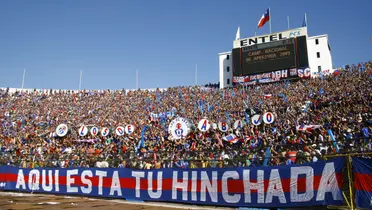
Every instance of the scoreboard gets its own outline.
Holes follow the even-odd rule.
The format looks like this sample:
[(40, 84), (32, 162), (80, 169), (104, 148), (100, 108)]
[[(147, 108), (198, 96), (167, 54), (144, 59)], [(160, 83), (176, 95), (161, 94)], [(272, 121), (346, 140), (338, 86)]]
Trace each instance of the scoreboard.
[(306, 36), (302, 36), (304, 37), (291, 38), (273, 42), (258, 44), (250, 46), (239, 48), (233, 49), (233, 76), (244, 76), (252, 74), (263, 73), (271, 71), (287, 69), (308, 67), (307, 49), (306, 42)]
[[(287, 40), (279, 41), (279, 43), (273, 43), (279, 46), (270, 46), (266, 47), (257, 45), (258, 46), (254, 46), (246, 47), (242, 48), (242, 55), (245, 59), (242, 61), (244, 68), (242, 74), (245, 75), (250, 73), (250, 70), (254, 70), (257, 73), (261, 73), (274, 68), (278, 69), (291, 68), (295, 68), (295, 52), (294, 39), (289, 39)], [(248, 49), (252, 47), (254, 49)]]

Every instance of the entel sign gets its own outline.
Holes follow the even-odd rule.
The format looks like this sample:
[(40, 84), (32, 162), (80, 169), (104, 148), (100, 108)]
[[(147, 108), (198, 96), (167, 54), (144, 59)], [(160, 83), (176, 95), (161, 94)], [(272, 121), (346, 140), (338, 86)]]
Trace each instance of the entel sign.
[(233, 49), (238, 48), (255, 45), (256, 44), (266, 43), (279, 40), (297, 37), (298, 36), (307, 36), (307, 27), (300, 27), (302, 28), (298, 28), (285, 31), (276, 33), (268, 34), (260, 36), (251, 37), (238, 40), (233, 41)]

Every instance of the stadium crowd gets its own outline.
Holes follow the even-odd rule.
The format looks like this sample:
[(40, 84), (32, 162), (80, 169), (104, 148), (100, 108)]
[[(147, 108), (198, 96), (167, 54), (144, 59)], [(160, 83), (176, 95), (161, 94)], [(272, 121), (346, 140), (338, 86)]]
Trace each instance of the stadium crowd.
[[(55, 90), (11, 93), (7, 90), (0, 90), (0, 164), (29, 167), (124, 167), (145, 169), (177, 167), (181, 168), (280, 165), (300, 164), (306, 162), (314, 162), (332, 154), (362, 152), (372, 151), (372, 61), (340, 68), (336, 73), (316, 78), (257, 85), (228, 89), (221, 89), (210, 86), (206, 87), (179, 87), (153, 91), (144, 90), (130, 91), (78, 91), (60, 92)], [(213, 128), (204, 133), (195, 128), (187, 137), (178, 140), (172, 138), (167, 129), (170, 122), (177, 116), (190, 119), (196, 126), (201, 119), (206, 118), (215, 124), (223, 120), (231, 122), (249, 119), (242, 129), (235, 130), (231, 128), (225, 133)], [(81, 125), (94, 125), (100, 128), (105, 127), (114, 128), (132, 123), (136, 128), (132, 135), (117, 136), (114, 131), (107, 137), (98, 136), (94, 137), (89, 134), (83, 138), (79, 136), (77, 131)], [(255, 114), (262, 114), (268, 111), (275, 113), (276, 120), (271, 124), (251, 125), (250, 118)], [(72, 130), (66, 137), (55, 136), (56, 127), (62, 123), (67, 124)], [(138, 147), (142, 128), (146, 125), (150, 126), (144, 134), (145, 145)], [(225, 135), (233, 134), (240, 140), (235, 143), (223, 140)], [(162, 113), (171, 112), (175, 116), (155, 117), (150, 113)], [(328, 130), (332, 130), (335, 139), (333, 143)]]

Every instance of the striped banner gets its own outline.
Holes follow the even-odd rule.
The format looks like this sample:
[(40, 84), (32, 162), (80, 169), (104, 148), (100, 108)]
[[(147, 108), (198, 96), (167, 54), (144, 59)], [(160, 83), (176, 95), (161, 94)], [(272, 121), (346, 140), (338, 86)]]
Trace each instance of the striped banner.
[(372, 159), (359, 158), (353, 157), (352, 160), (353, 171), (354, 177), (354, 185), (356, 192), (355, 198), (357, 207), (360, 208), (371, 209), (372, 207)]
[(123, 168), (39, 168), (32, 169), (12, 167), (8, 166), (0, 167), (0, 190), (48, 193), (57, 194), (71, 194), (87, 196), (95, 196), (125, 199), (138, 199), (146, 201), (153, 201), (176, 202), (203, 205), (270, 208), (277, 207), (294, 207), (328, 205), (342, 205), (343, 199), (341, 194), (342, 178), (342, 170), (344, 166), (344, 158), (337, 158), (329, 161), (320, 161), (316, 163), (288, 166), (240, 168), (217, 168), (187, 169), (174, 168), (151, 170), (138, 170)]

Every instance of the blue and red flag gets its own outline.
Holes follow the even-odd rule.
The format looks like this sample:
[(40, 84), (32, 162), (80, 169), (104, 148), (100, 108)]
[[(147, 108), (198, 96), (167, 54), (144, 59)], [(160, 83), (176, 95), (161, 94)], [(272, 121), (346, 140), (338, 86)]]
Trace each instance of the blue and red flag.
[(258, 23), (258, 28), (261, 28), (264, 24), (270, 20), (270, 9), (268, 8), (262, 16)]
[(360, 208), (371, 209), (372, 207), (372, 159), (358, 158), (354, 158), (354, 156), (352, 160), (354, 179), (354, 186), (356, 191), (355, 198), (357, 207)]
[(340, 73), (340, 72), (337, 68), (333, 73), (334, 76), (338, 76)]
[(239, 138), (233, 134), (230, 134), (228, 135), (224, 137), (223, 136), (223, 140), (227, 141), (231, 143), (237, 143), (239, 140)]

